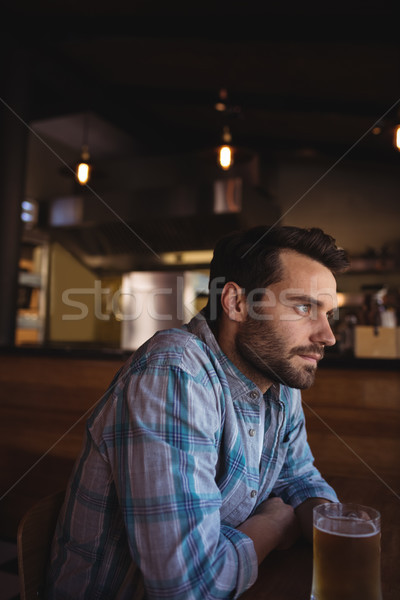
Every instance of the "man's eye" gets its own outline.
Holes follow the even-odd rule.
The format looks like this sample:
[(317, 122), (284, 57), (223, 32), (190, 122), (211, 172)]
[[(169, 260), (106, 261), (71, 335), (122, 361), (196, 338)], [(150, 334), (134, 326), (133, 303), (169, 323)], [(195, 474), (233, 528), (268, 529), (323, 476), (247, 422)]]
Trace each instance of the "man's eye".
[(310, 313), (311, 309), (311, 305), (309, 304), (297, 304), (299, 305), (295, 305), (295, 307), (297, 311), (300, 315), (307, 315)]
[(327, 314), (328, 322), (332, 325), (334, 321), (338, 320), (339, 316), (339, 311), (338, 309), (334, 309), (334, 310), (330, 312)]

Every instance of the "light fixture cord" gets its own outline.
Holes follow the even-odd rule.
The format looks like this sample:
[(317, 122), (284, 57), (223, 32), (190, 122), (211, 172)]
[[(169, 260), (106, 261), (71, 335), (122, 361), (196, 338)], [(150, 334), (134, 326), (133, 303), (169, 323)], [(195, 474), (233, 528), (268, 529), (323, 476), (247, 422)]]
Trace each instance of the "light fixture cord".
[(89, 125), (89, 114), (87, 111), (84, 115), (83, 122), (83, 140), (82, 147), (87, 148), (88, 148)]
[(82, 145), (81, 154), (83, 160), (88, 160), (90, 155), (89, 154), (89, 146), (88, 142), (89, 132), (89, 112), (84, 113), (83, 122), (83, 141)]

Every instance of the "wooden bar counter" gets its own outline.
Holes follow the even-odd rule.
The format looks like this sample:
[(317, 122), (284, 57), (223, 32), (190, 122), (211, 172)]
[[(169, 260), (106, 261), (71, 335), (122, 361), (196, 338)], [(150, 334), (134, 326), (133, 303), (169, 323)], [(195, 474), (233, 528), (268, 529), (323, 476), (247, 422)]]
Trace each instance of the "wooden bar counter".
[(0, 355), (0, 538), (15, 538), (19, 520), (26, 510), (38, 499), (66, 486), (74, 462), (80, 450), (86, 420), (91, 410), (104, 393), (115, 374), (124, 361), (125, 356), (119, 354), (113, 355), (88, 352), (14, 352)]
[[(89, 413), (129, 354), (121, 352), (85, 352), (62, 350), (31, 351), (18, 349), (0, 351), (0, 539), (15, 539), (18, 522), (25, 511), (37, 500), (51, 492), (65, 487), (74, 461), (80, 450), (85, 422)], [(400, 373), (398, 361), (328, 361), (320, 366), (314, 386), (302, 394), (310, 445), (319, 469), (336, 490), (341, 500), (358, 502), (378, 508), (382, 515), (382, 573), (384, 600), (393, 600), (400, 597), (400, 583), (397, 566), (399, 562), (400, 500)], [(273, 554), (261, 564), (258, 582), (242, 597), (246, 599), (299, 600), (309, 599), (312, 561), (310, 546), (299, 544), (291, 550)]]

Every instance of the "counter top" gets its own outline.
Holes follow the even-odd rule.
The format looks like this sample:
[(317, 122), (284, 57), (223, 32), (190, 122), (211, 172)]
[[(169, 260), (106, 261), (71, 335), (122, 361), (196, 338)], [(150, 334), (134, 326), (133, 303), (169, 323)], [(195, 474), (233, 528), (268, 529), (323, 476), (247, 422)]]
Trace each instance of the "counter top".
[(100, 360), (110, 360), (114, 359), (120, 361), (125, 360), (131, 355), (133, 351), (119, 348), (113, 348), (75, 344), (73, 345), (47, 345), (43, 346), (35, 345), (30, 345), (7, 347), (0, 347), (0, 354), (20, 356), (62, 357), (66, 358)]
[(359, 358), (349, 354), (346, 355), (327, 352), (324, 359), (320, 363), (319, 368), (357, 369), (366, 369), (370, 370), (372, 369), (387, 370), (400, 371), (400, 359), (393, 359), (370, 357), (372, 358)]
[[(42, 346), (32, 345), (8, 347), (0, 347), (0, 354), (10, 354), (30, 356), (53, 356), (78, 359), (113, 360), (126, 361), (134, 350), (97, 346), (99, 345), (75, 344), (66, 344), (48, 345)], [(371, 369), (400, 371), (400, 359), (359, 358), (355, 357), (350, 354), (345, 355), (336, 353), (328, 350), (325, 357), (320, 363), (319, 368), (323, 369), (327, 368), (348, 369)]]

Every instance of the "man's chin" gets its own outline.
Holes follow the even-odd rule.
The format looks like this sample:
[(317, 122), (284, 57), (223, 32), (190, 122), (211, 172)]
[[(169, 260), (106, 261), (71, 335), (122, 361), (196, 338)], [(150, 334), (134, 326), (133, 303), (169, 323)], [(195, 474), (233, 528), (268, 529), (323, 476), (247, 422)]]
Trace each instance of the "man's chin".
[(310, 388), (314, 384), (317, 367), (315, 366), (304, 366), (300, 370), (299, 368), (282, 371), (279, 376), (276, 371), (263, 374), (268, 375), (273, 382), (285, 385), (288, 387), (299, 389), (301, 390)]
[(303, 390), (310, 388), (314, 384), (317, 368), (317, 364), (302, 365), (302, 368), (292, 369), (290, 374), (287, 374), (288, 386), (298, 389)]
[(306, 390), (312, 387), (314, 383), (315, 379), (315, 377), (311, 378), (313, 379), (309, 379), (306, 381), (301, 382), (299, 385), (295, 386), (297, 389), (302, 390)]
[(305, 367), (302, 374), (300, 375), (299, 373), (299, 382), (298, 389), (307, 389), (311, 387), (314, 383), (317, 369), (317, 365), (310, 367), (312, 366)]

